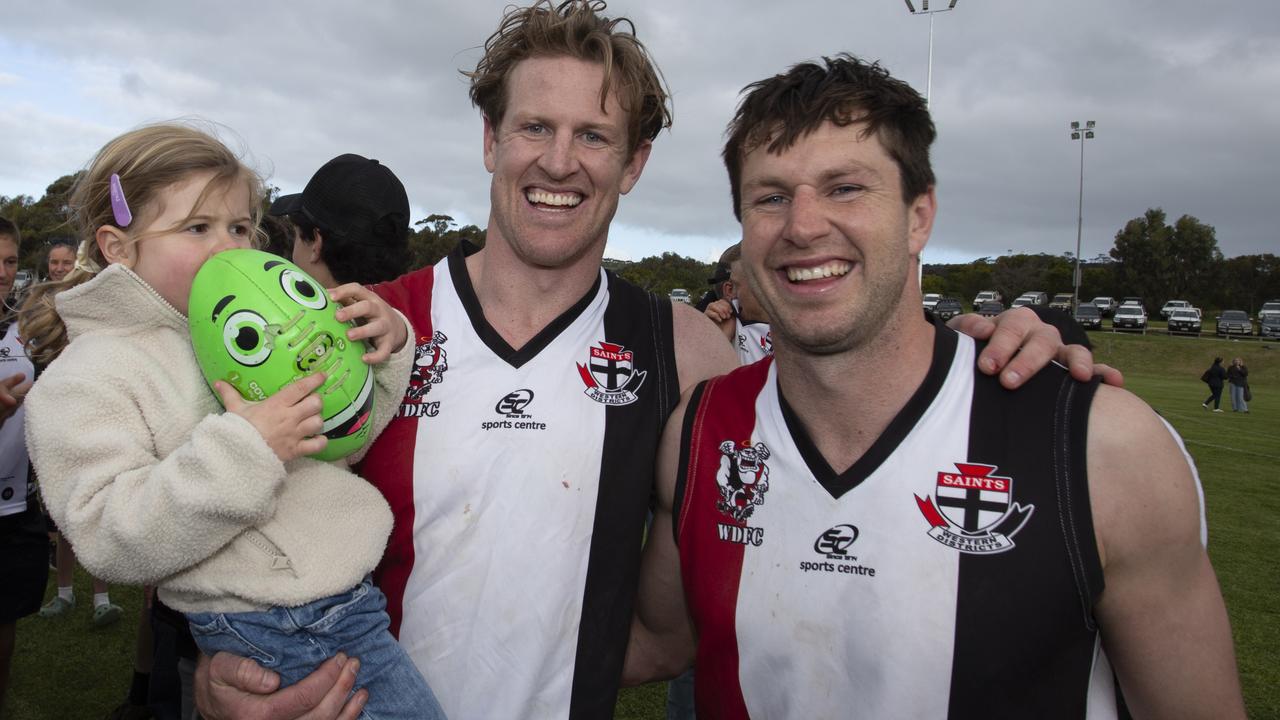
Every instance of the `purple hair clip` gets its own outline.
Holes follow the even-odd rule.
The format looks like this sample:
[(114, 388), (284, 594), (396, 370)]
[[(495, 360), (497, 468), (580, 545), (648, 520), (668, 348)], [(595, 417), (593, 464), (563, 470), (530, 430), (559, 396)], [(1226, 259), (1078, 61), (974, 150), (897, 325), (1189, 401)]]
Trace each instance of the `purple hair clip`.
[(110, 200), (114, 218), (118, 227), (125, 228), (132, 222), (133, 217), (122, 188), (118, 174), (113, 173), (110, 177), (109, 183), (110, 187)]

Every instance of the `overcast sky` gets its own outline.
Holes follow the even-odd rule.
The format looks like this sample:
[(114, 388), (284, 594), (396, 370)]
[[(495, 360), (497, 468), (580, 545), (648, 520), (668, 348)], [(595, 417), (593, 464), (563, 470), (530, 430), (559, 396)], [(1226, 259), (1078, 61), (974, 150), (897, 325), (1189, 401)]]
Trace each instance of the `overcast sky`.
[[(1228, 3), (1140, 0), (960, 0), (954, 11), (935, 14), (932, 109), (940, 134), (933, 153), (941, 211), (925, 262), (958, 262), (1010, 252), (1074, 252), (1081, 145), (1068, 137), (1070, 120), (1096, 120), (1098, 135), (1085, 146), (1083, 257), (1106, 252), (1125, 221), (1159, 205), (1173, 218), (1188, 213), (1213, 226), (1225, 256), (1280, 251), (1275, 217), (1280, 192), (1280, 6), (1270, 2)], [(6, 0), (0, 25), (0, 195), (39, 195), (58, 176), (79, 169), (107, 139), (142, 123), (195, 115), (225, 125), (273, 185), (297, 193), (320, 164), (343, 151), (379, 158), (405, 181), (416, 218), (443, 212), (467, 223), (487, 225), (489, 180), (481, 159), (481, 123), (458, 69), (474, 67), (484, 40), (497, 25), (506, 0), (435, 2), (238, 2)], [(620, 204), (606, 256), (632, 260), (669, 250), (708, 261), (738, 238), (719, 150), (741, 87), (800, 61), (844, 51), (880, 61), (895, 75), (925, 91), (930, 19), (911, 15), (901, 0), (795, 0), (785, 3), (750, 0), (614, 0), (608, 13), (631, 17), (674, 91), (675, 126), (659, 137), (639, 186)]]

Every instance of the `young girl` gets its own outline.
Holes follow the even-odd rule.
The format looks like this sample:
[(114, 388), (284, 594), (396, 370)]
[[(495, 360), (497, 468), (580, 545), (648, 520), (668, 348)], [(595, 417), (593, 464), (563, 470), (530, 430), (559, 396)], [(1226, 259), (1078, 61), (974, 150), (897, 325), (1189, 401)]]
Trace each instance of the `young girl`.
[[(192, 279), (203, 262), (218, 251), (251, 245), (261, 206), (260, 180), (216, 139), (186, 125), (157, 125), (125, 133), (102, 148), (74, 189), (69, 202), (82, 237), (75, 268), (62, 282), (33, 295), (24, 311), (22, 331), (36, 360), (52, 363), (27, 397), (28, 442), (49, 511), (92, 573), (116, 582), (157, 585), (160, 600), (186, 614), (198, 644), (209, 655), (221, 649), (249, 657), (280, 674), (284, 685), (297, 681), (339, 650), (362, 661), (356, 683), (370, 691), (363, 717), (434, 718), (443, 716), (431, 691), (389, 633), (384, 597), (367, 576), (381, 556), (392, 522), (389, 508), (377, 490), (338, 465), (307, 458), (323, 447), (319, 374), (297, 381), (261, 403), (249, 404), (224, 382), (216, 386), (227, 411), (208, 390), (192, 350), (185, 315)], [(405, 321), (368, 290), (347, 285), (332, 292), (339, 320), (363, 320), (347, 337), (372, 341), (364, 360), (375, 365), (374, 436), (391, 419), (407, 384), (412, 355)], [(70, 430), (76, 442), (61, 441)]]

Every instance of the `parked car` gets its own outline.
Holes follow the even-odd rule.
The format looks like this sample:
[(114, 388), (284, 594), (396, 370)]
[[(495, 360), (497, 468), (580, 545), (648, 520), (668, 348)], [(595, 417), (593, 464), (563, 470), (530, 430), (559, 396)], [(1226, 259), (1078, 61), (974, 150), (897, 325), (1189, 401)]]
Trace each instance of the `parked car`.
[(1175, 309), (1189, 309), (1193, 307), (1190, 302), (1183, 300), (1168, 300), (1161, 309), (1160, 312), (1162, 319), (1168, 320)]
[(1199, 312), (1193, 308), (1175, 308), (1168, 318), (1168, 330), (1170, 334), (1183, 333), (1200, 334), (1202, 326)]
[(1026, 298), (1030, 300), (1030, 302), (1024, 304), (1041, 305), (1048, 305), (1049, 296), (1045, 292), (1037, 291), (1026, 291), (1019, 298)]
[(1280, 339), (1280, 315), (1272, 314), (1263, 319), (1259, 326), (1259, 336), (1264, 339)]
[(1269, 317), (1276, 317), (1280, 318), (1280, 300), (1272, 300), (1264, 303), (1257, 315), (1259, 323), (1259, 332), (1261, 335), (1261, 326), (1265, 319)]
[(1147, 325), (1147, 315), (1141, 305), (1122, 304), (1116, 311), (1112, 321), (1112, 329), (1117, 330), (1139, 330), (1145, 333)]
[(13, 291), (20, 291), (30, 285), (33, 279), (31, 271), (23, 269), (16, 272), (13, 284)]
[(945, 297), (938, 300), (933, 309), (932, 314), (939, 319), (945, 322), (962, 313), (963, 309), (959, 300), (955, 298), (949, 298)]
[(1115, 310), (1118, 306), (1118, 302), (1114, 298), (1107, 296), (1100, 296), (1093, 299), (1092, 304), (1097, 307), (1104, 317), (1112, 316)]
[(923, 294), (923, 306), (925, 310), (932, 310), (937, 303), (942, 298), (941, 294), (933, 293)]
[(1086, 329), (1101, 329), (1102, 325), (1102, 320), (1101, 311), (1094, 305), (1090, 303), (1081, 303), (1076, 309), (1074, 315), (1075, 320), (1080, 326)]
[(973, 308), (978, 311), (984, 302), (1002, 302), (1003, 298), (1000, 292), (993, 290), (986, 290), (978, 293), (975, 297), (972, 304)]
[(1050, 307), (1062, 310), (1069, 313), (1072, 311), (1072, 306), (1075, 296), (1071, 293), (1060, 293), (1054, 295), (1052, 300), (1049, 305)]
[(1216, 328), (1216, 334), (1223, 336), (1235, 334), (1242, 335), (1253, 335), (1253, 329), (1252, 322), (1245, 311), (1239, 310), (1224, 310), (1217, 319)]
[(985, 301), (978, 309), (978, 313), (985, 317), (992, 317), (998, 315), (1005, 310), (1003, 303), (996, 301)]
[(1142, 297), (1131, 296), (1123, 297), (1119, 306), (1130, 305), (1136, 305), (1143, 308), (1144, 315), (1147, 312)]
[(689, 293), (686, 289), (676, 288), (671, 291), (669, 297), (672, 302), (678, 302), (686, 304), (691, 304), (691, 301)]

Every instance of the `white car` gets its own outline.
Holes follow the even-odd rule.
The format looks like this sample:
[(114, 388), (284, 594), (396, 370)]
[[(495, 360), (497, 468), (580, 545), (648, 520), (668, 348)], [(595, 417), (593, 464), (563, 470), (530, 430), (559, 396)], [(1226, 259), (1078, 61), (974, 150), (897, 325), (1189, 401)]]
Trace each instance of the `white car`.
[(1129, 329), (1142, 331), (1144, 334), (1147, 324), (1147, 316), (1141, 305), (1133, 304), (1124, 304), (1117, 309), (1112, 322), (1113, 330)]
[(691, 300), (687, 290), (680, 288), (676, 288), (671, 291), (669, 297), (672, 302), (678, 302), (686, 304), (691, 304)]
[(1160, 312), (1162, 319), (1168, 320), (1174, 310), (1181, 309), (1191, 309), (1192, 306), (1190, 302), (1183, 300), (1168, 300), (1161, 309)]
[(923, 295), (923, 301), (922, 299), (923, 308), (926, 310), (932, 311), (941, 298), (941, 294), (930, 293)]

